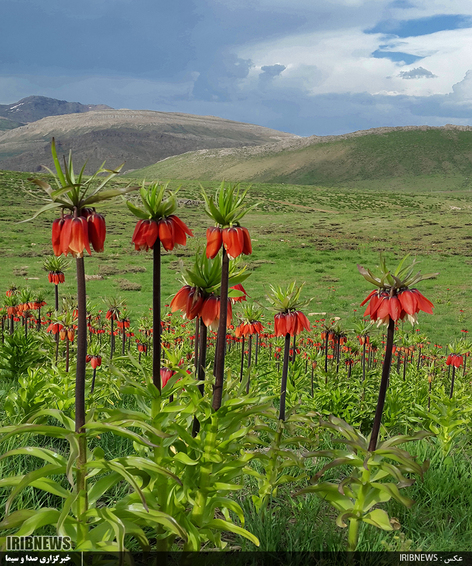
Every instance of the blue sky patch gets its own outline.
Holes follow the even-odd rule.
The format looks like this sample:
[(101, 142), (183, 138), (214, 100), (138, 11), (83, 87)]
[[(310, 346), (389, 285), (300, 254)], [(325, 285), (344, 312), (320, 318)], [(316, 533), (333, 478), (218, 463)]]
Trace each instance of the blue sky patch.
[(445, 30), (452, 30), (472, 27), (472, 18), (465, 15), (437, 15), (429, 17), (409, 20), (385, 20), (381, 21), (372, 28), (363, 31), (369, 34), (380, 33), (402, 37), (412, 37), (426, 35)]
[(375, 58), (385, 58), (389, 59), (394, 62), (403, 62), (408, 65), (413, 63), (419, 60), (423, 59), (423, 57), (410, 54), (402, 52), (392, 51), (383, 51), (379, 49), (370, 54)]

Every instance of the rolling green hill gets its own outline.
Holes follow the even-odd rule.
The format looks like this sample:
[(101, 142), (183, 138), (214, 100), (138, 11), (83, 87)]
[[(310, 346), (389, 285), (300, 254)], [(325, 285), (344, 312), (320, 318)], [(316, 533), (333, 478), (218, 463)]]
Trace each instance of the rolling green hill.
[(463, 126), (447, 126), (437, 128), (422, 126), (420, 127), (378, 128), (339, 136), (313, 137), (279, 142), (256, 147), (196, 151), (165, 159), (152, 166), (132, 172), (130, 176), (139, 178), (220, 180), (300, 184), (329, 186), (333, 185), (364, 186), (379, 182), (394, 189), (398, 185), (414, 187), (415, 183), (443, 187), (445, 180), (449, 185), (464, 187), (472, 173), (472, 128)]

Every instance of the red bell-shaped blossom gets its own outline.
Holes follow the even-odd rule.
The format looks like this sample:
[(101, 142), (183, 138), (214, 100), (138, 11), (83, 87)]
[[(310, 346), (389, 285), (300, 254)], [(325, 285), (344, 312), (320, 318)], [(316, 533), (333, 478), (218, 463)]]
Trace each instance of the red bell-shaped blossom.
[(448, 359), (447, 357), (446, 365), (452, 365), (457, 368), (463, 365), (463, 356), (458, 354), (452, 353), (453, 354), (449, 354)]
[(249, 335), (260, 334), (264, 328), (260, 321), (256, 321), (251, 323), (242, 323), (235, 329), (235, 333), (236, 337), (244, 336)]
[(132, 241), (135, 245), (135, 250), (143, 250), (147, 251), (153, 248), (159, 234), (158, 225), (156, 221), (152, 220), (139, 220), (137, 223), (133, 234)]
[(83, 217), (80, 216), (75, 218), (70, 215), (64, 216), (64, 222), (61, 228), (60, 239), (60, 249), (62, 254), (66, 255), (70, 253), (75, 257), (82, 257), (85, 250), (91, 255), (87, 220)]
[(246, 228), (240, 227), (231, 227), (222, 229), (222, 238), (225, 249), (230, 259), (234, 259), (243, 253), (245, 255), (250, 255), (252, 252), (252, 247), (249, 232)]
[(193, 236), (193, 234), (182, 220), (174, 215), (158, 220), (139, 220), (136, 225), (132, 240), (135, 245), (135, 250), (146, 250), (153, 249), (158, 237), (163, 246), (166, 251), (172, 251), (175, 245), (185, 245), (187, 236)]
[(416, 289), (406, 289), (391, 297), (387, 291), (373, 290), (361, 304), (361, 306), (369, 302), (365, 311), (364, 316), (370, 316), (371, 320), (381, 323), (387, 323), (390, 319), (394, 321), (403, 320), (407, 317), (412, 323), (416, 322), (418, 312), (423, 311), (432, 314), (433, 304), (427, 299)]
[[(201, 311), (201, 318), (203, 322), (206, 326), (212, 330), (216, 330), (218, 326), (220, 314), (220, 298), (212, 295), (204, 301)], [(232, 317), (232, 307), (231, 302), (228, 298), (227, 307), (227, 320), (226, 324), (227, 328), (231, 323)]]
[(52, 241), (53, 251), (56, 256), (60, 256), (62, 254), (61, 239), (61, 234), (62, 228), (64, 224), (64, 218), (58, 218), (53, 221), (52, 228)]
[(164, 388), (170, 379), (175, 373), (175, 372), (165, 367), (160, 369), (161, 386)]
[(305, 329), (310, 331), (310, 325), (306, 316), (300, 311), (293, 311), (285, 313), (279, 313), (274, 316), (274, 327), (276, 336), (286, 336), (286, 334), (290, 334), (291, 336), (295, 336), (301, 333)]
[(90, 362), (92, 369), (96, 369), (96, 368), (101, 366), (101, 362), (102, 360), (101, 356), (91, 356)]
[(207, 244), (206, 250), (206, 254), (207, 258), (211, 259), (215, 258), (219, 251), (221, 247), (223, 242), (222, 235), (222, 229), (219, 227), (209, 227), (206, 232)]
[(230, 288), (235, 290), (240, 291), (245, 294), (238, 297), (231, 297), (231, 300), (233, 303), (240, 302), (248, 300), (246, 299), (247, 293), (244, 288), (241, 284), (238, 284), (233, 286)]
[(106, 236), (106, 227), (105, 218), (100, 214), (93, 211), (87, 215), (88, 233), (89, 239), (95, 252), (104, 252), (104, 244)]
[(54, 271), (52, 271), (48, 273), (48, 281), (55, 284), (64, 283), (65, 281), (65, 277), (63, 272), (59, 271), (60, 272)]

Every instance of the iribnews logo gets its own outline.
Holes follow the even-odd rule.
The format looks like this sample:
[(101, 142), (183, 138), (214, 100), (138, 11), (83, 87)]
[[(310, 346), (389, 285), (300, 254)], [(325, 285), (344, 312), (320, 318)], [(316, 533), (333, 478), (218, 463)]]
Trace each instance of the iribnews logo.
[(6, 536), (6, 551), (67, 551), (72, 550), (72, 545), (71, 538), (67, 536)]

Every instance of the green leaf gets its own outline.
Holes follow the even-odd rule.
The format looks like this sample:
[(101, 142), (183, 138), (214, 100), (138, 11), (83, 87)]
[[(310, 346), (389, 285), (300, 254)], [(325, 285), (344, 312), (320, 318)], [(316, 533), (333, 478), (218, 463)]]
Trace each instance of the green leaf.
[(205, 525), (206, 528), (215, 529), (226, 532), (232, 532), (239, 535), (244, 537), (252, 542), (257, 546), (261, 545), (260, 544), (259, 539), (251, 533), (243, 528), (238, 526), (233, 523), (220, 519), (213, 519)]
[(198, 460), (193, 460), (186, 454), (182, 452), (178, 452), (178, 453), (174, 455), (173, 459), (178, 461), (186, 465), (190, 466), (194, 466), (198, 464)]
[(55, 138), (53, 136), (51, 144), (51, 151), (56, 171), (58, 177), (63, 187), (66, 183), (66, 182), (60, 163), (58, 158), (57, 153), (55, 142)]
[(141, 219), (146, 220), (150, 219), (150, 214), (144, 211), (138, 207), (134, 205), (129, 201), (125, 201), (130, 211), (137, 217)]
[(51, 508), (40, 508), (34, 512), (34, 514), (27, 518), (22, 524), (19, 530), (14, 534), (17, 536), (29, 536), (40, 528), (47, 525), (55, 525), (59, 517), (59, 511)]
[(376, 527), (386, 531), (392, 531), (394, 530), (390, 522), (388, 514), (384, 510), (380, 509), (375, 509), (362, 517), (362, 520), (367, 523), (376, 526)]
[(142, 505), (136, 503), (126, 507), (121, 511), (127, 511), (123, 516), (131, 518), (133, 517), (143, 519), (150, 524), (157, 524), (163, 526), (181, 538), (187, 541), (187, 533), (179, 523), (170, 515), (153, 509), (145, 510)]
[(65, 458), (57, 453), (49, 449), (44, 448), (32, 447), (23, 447), (15, 449), (9, 451), (0, 456), (0, 460), (7, 457), (21, 454), (34, 456), (53, 464), (63, 465), (67, 464)]
[(5, 505), (5, 512), (7, 515), (14, 499), (24, 488), (29, 486), (38, 479), (51, 475), (60, 475), (64, 473), (66, 468), (64, 465), (47, 464), (47, 465), (37, 470), (35, 470), (23, 476), (10, 495)]

